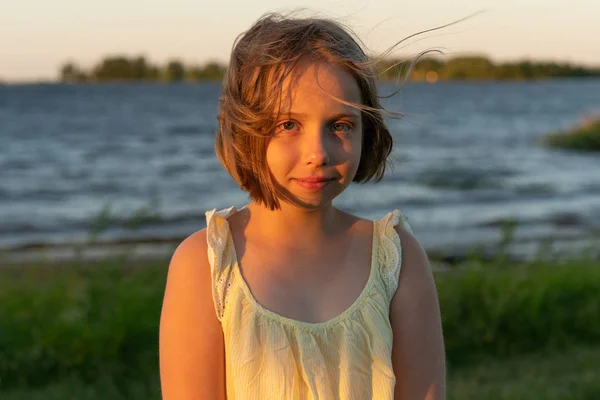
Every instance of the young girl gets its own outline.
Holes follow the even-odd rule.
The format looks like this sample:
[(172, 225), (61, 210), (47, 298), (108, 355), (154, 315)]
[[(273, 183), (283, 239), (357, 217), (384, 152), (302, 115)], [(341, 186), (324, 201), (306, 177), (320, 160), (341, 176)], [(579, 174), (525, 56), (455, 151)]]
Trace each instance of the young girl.
[(393, 141), (383, 119), (371, 62), (351, 35), (341, 25), (325, 19), (304, 19), (267, 15), (250, 28), (234, 47), (222, 90), (216, 146), (217, 156), (241, 188), (249, 193), (252, 202), (242, 208), (207, 212), (207, 228), (191, 235), (180, 244), (171, 260), (160, 326), (160, 365), (164, 400), (217, 399), (403, 399), (444, 399), (445, 361), (439, 307), (434, 283), (426, 255), (411, 233), (405, 217), (396, 209), (377, 221), (364, 220), (334, 207), (331, 202), (351, 183), (382, 179)]

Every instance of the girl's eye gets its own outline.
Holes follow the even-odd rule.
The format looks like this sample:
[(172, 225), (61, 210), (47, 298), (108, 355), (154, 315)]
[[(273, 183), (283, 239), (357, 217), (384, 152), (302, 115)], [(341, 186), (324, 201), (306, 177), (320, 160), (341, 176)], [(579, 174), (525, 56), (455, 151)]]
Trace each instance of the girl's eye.
[(296, 126), (295, 122), (291, 121), (285, 121), (287, 122), (283, 122), (280, 126), (285, 130), (293, 130), (297, 127)]
[(332, 125), (332, 127), (333, 131), (338, 132), (346, 133), (350, 131), (351, 130), (351, 126), (347, 123), (336, 123)]

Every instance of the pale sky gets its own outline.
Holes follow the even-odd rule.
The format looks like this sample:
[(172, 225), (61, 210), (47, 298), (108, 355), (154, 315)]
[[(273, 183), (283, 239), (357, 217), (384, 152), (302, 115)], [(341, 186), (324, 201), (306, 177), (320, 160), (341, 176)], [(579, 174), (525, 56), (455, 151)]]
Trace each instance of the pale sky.
[(144, 55), (152, 62), (162, 64), (172, 58), (179, 58), (186, 64), (202, 64), (208, 60), (227, 61), (233, 40), (265, 12), (305, 7), (327, 16), (339, 18), (355, 30), (373, 52), (381, 51), (403, 38), (416, 32), (451, 22), (480, 11), (485, 11), (462, 23), (411, 41), (396, 53), (399, 57), (410, 56), (432, 47), (443, 47), (450, 56), (471, 53), (481, 53), (497, 61), (512, 61), (525, 58), (542, 61), (562, 61), (600, 67), (600, 0), (437, 0), (405, 1), (393, 0), (354, 0), (342, 1), (320, 0), (259, 0), (253, 1), (211, 0), (0, 0), (0, 81), (23, 81), (56, 79), (61, 64), (72, 60), (87, 70), (107, 55)]

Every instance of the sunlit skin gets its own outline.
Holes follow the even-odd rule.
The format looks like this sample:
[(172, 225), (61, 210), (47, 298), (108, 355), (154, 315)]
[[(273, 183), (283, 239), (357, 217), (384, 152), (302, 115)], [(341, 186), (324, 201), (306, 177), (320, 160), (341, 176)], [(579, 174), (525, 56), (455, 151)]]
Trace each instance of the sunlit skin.
[(284, 83), (278, 126), (269, 142), (266, 153), (267, 164), (275, 184), (284, 192), (289, 200), (280, 202), (281, 210), (271, 211), (255, 203), (249, 205), (250, 214), (260, 220), (263, 235), (276, 235), (279, 241), (306, 241), (308, 246), (325, 233), (332, 234), (343, 220), (356, 219), (334, 208), (331, 203), (352, 181), (358, 168), (362, 146), (362, 123), (360, 109), (340, 103), (336, 98), (354, 104), (360, 104), (361, 94), (355, 79), (341, 68), (327, 64), (303, 59), (294, 72)]
[(362, 125), (360, 109), (340, 103), (336, 98), (355, 104), (360, 104), (360, 91), (353, 77), (338, 67), (322, 63), (311, 62), (305, 59), (298, 67), (297, 72), (289, 77), (284, 84), (278, 125), (268, 145), (266, 156), (267, 164), (273, 178), (280, 187), (290, 193), (298, 207), (314, 210), (325, 210), (334, 198), (338, 195), (350, 184), (356, 173), (360, 159), (362, 139)]

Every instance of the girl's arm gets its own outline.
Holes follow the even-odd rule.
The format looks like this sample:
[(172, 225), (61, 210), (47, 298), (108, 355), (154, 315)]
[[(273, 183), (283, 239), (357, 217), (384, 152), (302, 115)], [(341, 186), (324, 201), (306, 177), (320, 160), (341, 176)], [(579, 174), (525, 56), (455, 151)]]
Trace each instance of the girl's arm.
[(170, 263), (160, 323), (160, 374), (163, 400), (225, 399), (225, 387), (224, 346), (222, 329), (213, 304), (210, 268), (207, 256), (206, 231), (199, 231), (184, 240), (177, 248)]
[(395, 400), (445, 400), (445, 354), (438, 297), (427, 256), (421, 246), (411, 233), (401, 228), (396, 227), (402, 246), (402, 261), (398, 288), (392, 300), (390, 317), (393, 331), (392, 363), (396, 377)]

